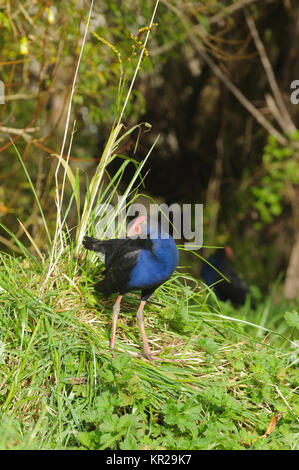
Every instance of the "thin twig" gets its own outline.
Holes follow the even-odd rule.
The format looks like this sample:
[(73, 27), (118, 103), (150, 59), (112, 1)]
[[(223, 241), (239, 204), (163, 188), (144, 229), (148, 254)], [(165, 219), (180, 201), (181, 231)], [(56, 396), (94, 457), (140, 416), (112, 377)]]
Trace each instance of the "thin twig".
[[(296, 414), (291, 407), (281, 392), (277, 385), (273, 384), (272, 384), (274, 388), (275, 388), (277, 392), (280, 396), (286, 405), (292, 413), (292, 414), (296, 416)], [(297, 416), (297, 420), (299, 423), (299, 419)]]
[[(10, 127), (0, 126), (0, 131), (17, 135), (22, 135), (25, 133), (25, 129), (12, 128)], [(32, 128), (26, 128), (26, 133), (34, 132), (40, 129), (38, 128), (40, 127), (34, 127)]]
[(12, 240), (8, 240), (0, 235), (0, 242), (5, 245), (12, 250), (19, 253), (23, 253), (21, 249), (16, 245), (15, 244)]
[(32, 99), (37, 97), (37, 95), (36, 93), (32, 94), (27, 94), (17, 93), (19, 94), (5, 95), (5, 101), (19, 100), (24, 99), (22, 100)]
[[(244, 8), (245, 7), (252, 3), (254, 3), (259, 1), (261, 0), (239, 0), (241, 1), (237, 1), (226, 7), (222, 8), (220, 12), (216, 14), (209, 19), (209, 23), (212, 24), (218, 23), (223, 20), (228, 16), (232, 15), (237, 11)], [(268, 0), (268, 4), (269, 3), (274, 0)]]

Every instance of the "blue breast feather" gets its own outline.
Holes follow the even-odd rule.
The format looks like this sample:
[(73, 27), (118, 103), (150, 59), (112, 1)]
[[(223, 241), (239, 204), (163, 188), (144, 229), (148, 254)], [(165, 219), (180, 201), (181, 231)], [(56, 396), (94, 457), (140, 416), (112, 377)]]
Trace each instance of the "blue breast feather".
[(179, 252), (173, 239), (170, 235), (168, 239), (161, 239), (159, 235), (159, 239), (152, 239), (153, 246), (151, 251), (144, 249), (141, 250), (135, 267), (132, 269), (129, 282), (127, 287), (134, 289), (141, 289), (159, 285), (169, 279), (176, 268), (179, 260)]

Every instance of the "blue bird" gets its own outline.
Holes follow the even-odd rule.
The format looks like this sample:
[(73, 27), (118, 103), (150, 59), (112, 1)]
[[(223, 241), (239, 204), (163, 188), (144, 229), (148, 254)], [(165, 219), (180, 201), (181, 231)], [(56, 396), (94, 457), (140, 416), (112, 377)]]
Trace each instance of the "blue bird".
[[(229, 300), (236, 305), (243, 305), (246, 299), (246, 295), (249, 294), (249, 288), (246, 282), (238, 274), (232, 264), (233, 252), (229, 245), (224, 248), (220, 248), (206, 260), (222, 274), (220, 274), (207, 263), (204, 263), (201, 274), (205, 282), (208, 286), (211, 286), (219, 300), (223, 300), (224, 301)], [(230, 282), (223, 278), (224, 275)]]
[(140, 216), (133, 221), (125, 239), (100, 240), (86, 236), (82, 242), (85, 248), (105, 255), (105, 278), (93, 286), (95, 290), (107, 296), (117, 292), (119, 295), (113, 307), (113, 321), (110, 347), (114, 349), (115, 343), (117, 320), (123, 295), (132, 291), (141, 290), (141, 301), (137, 313), (137, 317), (144, 349), (143, 354), (149, 360), (153, 359), (145, 331), (143, 319), (143, 312), (146, 302), (156, 289), (170, 278), (178, 264), (179, 256), (177, 247), (172, 237), (164, 231), (159, 224), (144, 216)]

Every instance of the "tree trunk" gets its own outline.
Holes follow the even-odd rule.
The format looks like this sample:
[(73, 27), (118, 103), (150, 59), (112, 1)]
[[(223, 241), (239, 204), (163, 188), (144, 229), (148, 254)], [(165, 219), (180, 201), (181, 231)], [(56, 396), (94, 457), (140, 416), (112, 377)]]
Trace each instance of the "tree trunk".
[(284, 294), (286, 298), (292, 299), (299, 298), (299, 188), (297, 185), (296, 187), (292, 186), (293, 187), (289, 187), (289, 197), (292, 205), (294, 216), (295, 235), (294, 242), (292, 249), (287, 270), (285, 283), (284, 290)]
[(291, 299), (295, 298), (299, 299), (299, 232), (297, 232), (295, 242), (292, 249), (286, 276), (284, 291), (285, 297)]

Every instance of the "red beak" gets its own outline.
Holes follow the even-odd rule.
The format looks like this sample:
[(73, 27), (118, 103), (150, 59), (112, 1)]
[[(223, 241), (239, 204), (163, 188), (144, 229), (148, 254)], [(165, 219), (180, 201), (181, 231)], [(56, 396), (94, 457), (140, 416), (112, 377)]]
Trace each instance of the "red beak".
[(232, 260), (233, 258), (234, 260), (234, 256), (232, 248), (230, 246), (226, 246), (224, 247), (225, 253), (227, 258)]
[(146, 220), (146, 216), (139, 216), (134, 222), (133, 224), (128, 231), (127, 235), (128, 237), (132, 237), (138, 235), (140, 235), (142, 232), (141, 227), (140, 225)]

